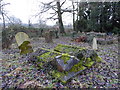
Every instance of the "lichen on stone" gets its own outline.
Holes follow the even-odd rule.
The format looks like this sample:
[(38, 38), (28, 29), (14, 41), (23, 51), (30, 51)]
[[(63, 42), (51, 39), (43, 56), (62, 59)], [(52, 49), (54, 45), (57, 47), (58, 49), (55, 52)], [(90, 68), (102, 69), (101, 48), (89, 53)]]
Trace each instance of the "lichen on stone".
[(20, 54), (22, 55), (23, 54), (32, 53), (33, 51), (31, 44), (30, 46), (30, 41), (25, 41), (18, 47), (20, 50)]
[(80, 50), (82, 50), (86, 48), (77, 47), (68, 45), (58, 44), (54, 49), (54, 51), (62, 52), (65, 53), (74, 52), (74, 53)]
[(77, 72), (81, 70), (84, 70), (86, 68), (82, 65), (83, 63), (81, 60), (79, 63), (74, 65), (69, 71), (70, 72)]
[(61, 59), (64, 60), (65, 65), (69, 59), (70, 61), (70, 55), (66, 53), (64, 54), (62, 54)]

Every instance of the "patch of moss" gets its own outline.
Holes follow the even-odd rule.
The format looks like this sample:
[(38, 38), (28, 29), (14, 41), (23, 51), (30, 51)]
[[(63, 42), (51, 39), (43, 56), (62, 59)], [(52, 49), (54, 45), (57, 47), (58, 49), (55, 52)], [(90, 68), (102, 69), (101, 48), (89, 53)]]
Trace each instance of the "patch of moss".
[(85, 61), (84, 66), (89, 67), (90, 67), (94, 64), (94, 60), (93, 62), (91, 58), (86, 58)]
[(98, 56), (94, 59), (96, 59), (96, 62), (101, 62), (102, 60), (102, 58)]
[(74, 65), (68, 72), (77, 72), (81, 70), (84, 70), (86, 68), (81, 64), (84, 62), (80, 61), (79, 63)]
[(86, 49), (84, 48), (73, 46), (67, 45), (59, 44), (53, 49), (56, 51), (67, 53), (71, 52), (76, 53), (79, 51), (84, 50), (82, 49)]
[(42, 68), (43, 67), (43, 63), (41, 61), (38, 65), (38, 67)]
[(94, 61), (92, 61), (88, 63), (83, 64), (86, 65), (84, 66), (91, 67), (94, 63)]
[(61, 78), (66, 75), (67, 75), (67, 72), (63, 71), (65, 72), (60, 72), (56, 70), (54, 70), (53, 69), (52, 74), (55, 78)]
[(20, 54), (22, 55), (23, 54), (32, 53), (33, 51), (31, 44), (30, 46), (30, 41), (24, 41), (19, 47), (20, 51), (21, 49)]
[(44, 50), (48, 51), (48, 52), (41, 54), (43, 55), (37, 56), (38, 60), (38, 64), (37, 62), (38, 67), (42, 68), (44, 64), (49, 62), (53, 60), (54, 60), (55, 56), (60, 55), (60, 53), (53, 51), (52, 51), (42, 48)]
[(62, 79), (63, 77), (68, 75), (68, 72), (67, 71), (61, 72), (60, 72), (56, 70), (52, 70), (52, 76), (61, 81), (61, 82), (65, 84), (67, 81), (66, 81)]
[(64, 63), (67, 64), (67, 61), (70, 60), (70, 55), (66, 53), (64, 54), (62, 54), (61, 59), (64, 60)]
[(54, 59), (55, 57), (56, 56), (61, 54), (58, 52), (52, 51), (48, 50), (50, 51), (47, 50), (48, 52), (41, 54), (43, 55), (38, 56), (38, 59), (42, 59), (38, 61), (50, 61)]
[(58, 44), (54, 49), (54, 51), (61, 52), (63, 51), (64, 47), (61, 46), (61, 44)]
[(50, 55), (49, 56), (50, 52), (47, 52), (43, 54), (38, 57), (44, 61), (47, 61), (47, 58), (51, 56)]

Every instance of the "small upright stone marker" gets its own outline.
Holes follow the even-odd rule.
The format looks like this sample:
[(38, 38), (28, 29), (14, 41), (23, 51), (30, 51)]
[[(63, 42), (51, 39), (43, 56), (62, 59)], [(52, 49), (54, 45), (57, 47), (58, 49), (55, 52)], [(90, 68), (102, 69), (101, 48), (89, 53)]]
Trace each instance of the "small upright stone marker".
[(97, 50), (97, 41), (95, 37), (93, 39), (93, 43), (92, 48), (95, 50)]

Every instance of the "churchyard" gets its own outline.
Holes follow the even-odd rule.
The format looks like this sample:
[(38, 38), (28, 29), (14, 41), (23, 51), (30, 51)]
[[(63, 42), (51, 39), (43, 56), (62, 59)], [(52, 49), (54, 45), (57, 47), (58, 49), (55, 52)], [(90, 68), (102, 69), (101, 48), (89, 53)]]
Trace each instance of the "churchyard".
[(72, 90), (77, 89), (77, 90), (86, 89), (108, 89), (116, 90), (120, 88), (119, 71), (119, 54), (120, 49), (119, 45), (120, 39), (120, 0), (94, 0), (94, 2), (91, 0), (0, 0), (0, 14), (1, 12), (0, 21), (0, 82), (0, 90), (42, 90), (46, 89), (51, 90), (68, 89)]
[(106, 35), (106, 33), (94, 33), (96, 32), (81, 33), (73, 34), (72, 32), (67, 35), (63, 35), (56, 34), (51, 30), (46, 32), (42, 35), (35, 32), (31, 32), (31, 34), (26, 32), (25, 33), (21, 31), (14, 34), (13, 42), (11, 44), (8, 49), (2, 49), (1, 58), (2, 56), (1, 62), (1, 77), (2, 81), (1, 88), (5, 89), (9, 88), (20, 89), (32, 88), (36, 89), (49, 88), (55, 88), (53, 89), (60, 88), (117, 88), (119, 87), (118, 78), (119, 71), (118, 70), (119, 66), (118, 57), (118, 35)]

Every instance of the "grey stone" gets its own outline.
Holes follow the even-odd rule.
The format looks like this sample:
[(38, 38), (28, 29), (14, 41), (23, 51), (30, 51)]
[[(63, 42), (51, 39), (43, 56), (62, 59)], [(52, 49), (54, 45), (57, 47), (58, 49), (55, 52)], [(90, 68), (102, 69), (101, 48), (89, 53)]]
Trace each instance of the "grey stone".
[(75, 58), (77, 57), (71, 56), (70, 55), (70, 60), (67, 61), (67, 63), (64, 63), (64, 60), (61, 59), (62, 56), (57, 56), (56, 61), (57, 67), (59, 71), (69, 71), (72, 67), (73, 66), (79, 62), (79, 59)]

